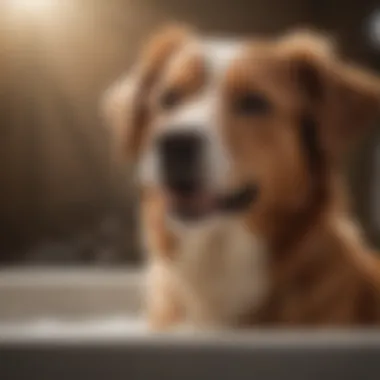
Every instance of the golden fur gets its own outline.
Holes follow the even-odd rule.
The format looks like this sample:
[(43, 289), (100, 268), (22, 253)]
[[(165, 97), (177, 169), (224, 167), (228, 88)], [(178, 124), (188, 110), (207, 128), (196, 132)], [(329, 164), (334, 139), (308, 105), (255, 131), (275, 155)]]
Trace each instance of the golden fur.
[[(226, 145), (234, 157), (236, 170), (230, 182), (237, 182), (242, 178), (258, 177), (262, 188), (260, 201), (238, 217), (249, 231), (264, 238), (270, 253), (267, 266), (270, 285), (258, 304), (220, 323), (233, 326), (276, 325), (286, 326), (371, 325), (380, 323), (380, 263), (363, 240), (359, 229), (350, 215), (340, 168), (342, 159), (356, 140), (361, 137), (379, 114), (380, 104), (380, 81), (374, 75), (343, 62), (338, 56), (329, 40), (317, 34), (301, 31), (276, 39), (246, 41), (243, 55), (233, 63), (227, 72), (223, 85), (223, 100), (225, 107), (219, 112), (223, 123), (222, 134)], [(136, 159), (141, 148), (149, 138), (151, 121), (161, 113), (154, 100), (157, 95), (156, 83), (160, 78), (169, 59), (185, 42), (199, 37), (181, 28), (175, 27), (166, 30), (154, 38), (142, 55), (135, 69), (134, 78), (138, 82), (128, 100), (124, 91), (117, 93), (116, 86), (107, 94), (105, 108), (112, 123), (122, 131), (121, 139), (128, 155)], [(165, 224), (165, 203), (159, 189), (143, 188), (141, 194), (142, 215), (153, 271), (160, 272), (149, 299), (148, 310), (152, 326), (161, 328), (172, 325), (185, 317), (187, 300), (181, 298), (176, 289), (181, 279), (172, 280), (171, 266), (182, 254), (180, 237)], [(237, 118), (228, 111), (228, 105), (236, 95), (250, 88), (260, 90), (270, 99), (276, 109), (272, 114), (255, 120), (255, 129), (248, 126), (253, 121)], [(201, 57), (193, 56), (183, 64), (182, 71), (165, 72), (171, 81), (182, 88), (185, 96), (192, 97), (204, 80)], [(219, 266), (218, 241), (221, 237), (216, 232), (208, 237), (207, 249), (214, 266)], [(307, 136), (300, 136), (299, 127), (303, 122), (317, 129), (317, 141), (309, 141)], [(218, 312), (211, 301), (206, 307), (210, 325), (218, 322)], [(199, 274), (199, 281), (206, 277), (211, 281), (212, 273)], [(303, 144), (303, 137), (311, 144), (311, 153)]]

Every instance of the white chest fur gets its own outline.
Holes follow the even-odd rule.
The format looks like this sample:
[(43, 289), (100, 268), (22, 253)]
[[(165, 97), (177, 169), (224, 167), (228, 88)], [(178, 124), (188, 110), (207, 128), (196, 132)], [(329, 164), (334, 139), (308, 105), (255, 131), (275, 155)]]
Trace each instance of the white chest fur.
[(186, 311), (186, 316), (190, 323), (210, 325), (229, 325), (242, 313), (258, 306), (265, 295), (268, 288), (267, 255), (262, 242), (250, 233), (241, 222), (233, 219), (193, 229), (182, 231), (180, 248), (175, 260), (170, 265), (170, 273), (177, 291), (178, 291)]

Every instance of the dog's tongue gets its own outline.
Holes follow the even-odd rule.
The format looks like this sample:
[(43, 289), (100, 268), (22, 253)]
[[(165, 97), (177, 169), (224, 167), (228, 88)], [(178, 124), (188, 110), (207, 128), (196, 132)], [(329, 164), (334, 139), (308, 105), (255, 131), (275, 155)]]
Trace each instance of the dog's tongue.
[(180, 209), (190, 211), (194, 213), (201, 214), (206, 213), (213, 210), (215, 206), (215, 198), (205, 192), (200, 192), (194, 194), (188, 195), (170, 194), (167, 196), (167, 200), (170, 206), (175, 209)]
[(257, 196), (258, 190), (256, 186), (247, 186), (231, 194), (219, 197), (209, 192), (200, 191), (189, 194), (185, 194), (176, 192), (166, 192), (166, 203), (169, 209), (175, 214), (183, 218), (192, 219), (196, 219), (217, 212), (222, 212), (227, 213), (238, 212), (248, 207)]

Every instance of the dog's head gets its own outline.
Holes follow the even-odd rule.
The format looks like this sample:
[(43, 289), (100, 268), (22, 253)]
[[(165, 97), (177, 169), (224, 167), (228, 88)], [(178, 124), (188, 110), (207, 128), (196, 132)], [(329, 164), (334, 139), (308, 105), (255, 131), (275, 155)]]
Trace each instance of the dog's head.
[(154, 37), (143, 51), (136, 65), (126, 77), (108, 91), (105, 98), (105, 111), (112, 124), (119, 129), (124, 149), (129, 158), (137, 161), (140, 185), (156, 190), (162, 196), (168, 214), (178, 219), (196, 221), (212, 216), (251, 212), (262, 218), (271, 210), (298, 210), (309, 202), (316, 187), (315, 180), (337, 165), (340, 158), (354, 140), (359, 137), (375, 119), (380, 103), (380, 87), (376, 78), (342, 62), (336, 54), (329, 40), (317, 34), (306, 32), (293, 33), (277, 39), (258, 40), (208, 39), (179, 27), (170, 27)]

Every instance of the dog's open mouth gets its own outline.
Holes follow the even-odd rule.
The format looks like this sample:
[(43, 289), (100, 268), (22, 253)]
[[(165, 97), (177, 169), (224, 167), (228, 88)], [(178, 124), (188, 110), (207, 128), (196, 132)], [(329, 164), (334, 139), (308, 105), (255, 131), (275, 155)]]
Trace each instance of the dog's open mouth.
[(174, 192), (167, 192), (167, 203), (171, 214), (176, 218), (181, 220), (192, 221), (198, 220), (217, 214), (238, 213), (247, 209), (254, 201), (257, 197), (258, 193), (258, 187), (255, 185), (246, 185), (231, 193), (223, 195), (215, 195), (205, 191), (197, 191), (190, 194), (182, 194)]

